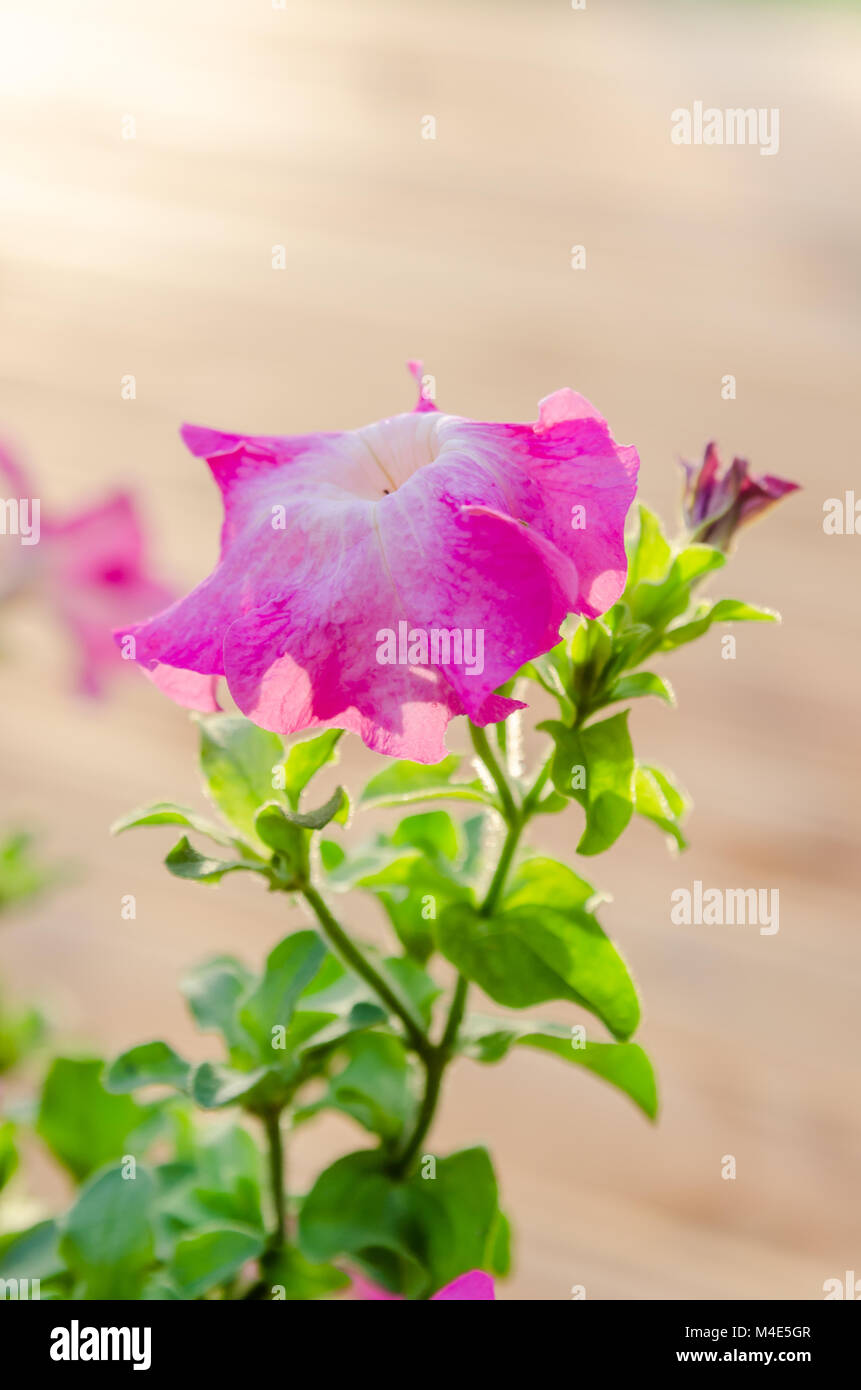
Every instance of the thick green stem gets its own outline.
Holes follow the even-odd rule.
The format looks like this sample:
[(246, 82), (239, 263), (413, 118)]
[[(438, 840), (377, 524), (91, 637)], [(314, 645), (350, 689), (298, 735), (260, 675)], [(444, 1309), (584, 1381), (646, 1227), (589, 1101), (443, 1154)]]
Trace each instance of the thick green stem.
[(448, 1057), (453, 1049), (465, 1011), (469, 986), (466, 976), (458, 975), (457, 982), (445, 1028), (439, 1049), (443, 1053)]
[(412, 1046), (424, 1058), (431, 1050), (429, 1041), (420, 1021), (412, 1012), (406, 1002), (400, 998), (344, 930), (330, 911), (321, 895), (312, 885), (306, 884), (301, 890), (304, 897), (316, 915), (326, 939), (337, 955), (358, 975), (368, 983), (386, 1007), (400, 1019)]
[(397, 1160), (394, 1170), (396, 1176), (403, 1176), (408, 1172), (419, 1152), (432, 1124), (436, 1110), (443, 1076), (448, 1059), (438, 1052), (426, 1062), (426, 1082), (421, 1104), (413, 1131)]
[(270, 1252), (279, 1252), (283, 1249), (286, 1239), (286, 1196), (284, 1178), (284, 1155), (281, 1131), (281, 1111), (271, 1110), (264, 1113), (263, 1120), (267, 1141), (270, 1186), (275, 1216), (275, 1220), (268, 1244)]

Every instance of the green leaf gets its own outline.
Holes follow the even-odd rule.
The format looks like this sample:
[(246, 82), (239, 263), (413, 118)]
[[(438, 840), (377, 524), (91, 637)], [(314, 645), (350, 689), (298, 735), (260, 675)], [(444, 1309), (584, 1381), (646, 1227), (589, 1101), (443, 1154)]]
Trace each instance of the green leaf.
[(487, 1268), (494, 1250), (498, 1255), (499, 1215), (497, 1184), (490, 1157), (483, 1147), (474, 1147), (437, 1160), (434, 1180), (425, 1180), (416, 1175), (411, 1184), (414, 1197), (413, 1217), (419, 1227), (413, 1248), (428, 1272), (431, 1289), (436, 1290), (471, 1269)]
[(275, 1300), (306, 1301), (319, 1299), (330, 1293), (348, 1287), (351, 1281), (347, 1274), (330, 1263), (313, 1263), (305, 1258), (296, 1247), (291, 1246), (284, 1251), (274, 1264), (266, 1264), (265, 1277), (270, 1297)]
[[(420, 964), (426, 964), (437, 948), (435, 925), (437, 894), (422, 891), (429, 886), (419, 881), (404, 890), (377, 890), (377, 896), (382, 904), (400, 942), (408, 956)], [(444, 902), (450, 899), (447, 895), (439, 901)]]
[(346, 859), (346, 853), (342, 846), (335, 841), (323, 839), (319, 843), (319, 849), (322, 866), (327, 874), (334, 872)]
[(143, 1285), (140, 1295), (140, 1301), (183, 1301), (183, 1296), (180, 1290), (166, 1277), (162, 1271), (157, 1271), (147, 1277)]
[(123, 1177), (123, 1166), (115, 1166), (96, 1175), (87, 1182), (64, 1221), (60, 1249), (69, 1266), (85, 1282), (84, 1297), (88, 1299), (134, 1299), (139, 1297), (147, 1267), (155, 1254), (151, 1215), (155, 1186), (149, 1173), (138, 1165), (134, 1177)]
[(780, 615), (773, 610), (752, 605), (739, 600), (725, 598), (716, 602), (711, 609), (709, 615), (712, 622), (739, 621), (757, 621), (780, 622)]
[(565, 1061), (581, 1066), (625, 1092), (649, 1118), (654, 1119), (657, 1113), (657, 1090), (653, 1070), (647, 1054), (639, 1045), (632, 1043), (597, 1043), (587, 1042), (581, 1047), (573, 1047), (570, 1038), (564, 1039), (538, 1032), (525, 1035), (515, 1040), (517, 1044), (549, 1052)]
[(61, 1057), (54, 1060), (43, 1085), (36, 1127), (38, 1133), (58, 1160), (80, 1181), (104, 1163), (121, 1156), (128, 1150), (130, 1137), (150, 1113), (127, 1095), (113, 1095), (105, 1090), (100, 1079), (104, 1064), (98, 1059), (77, 1059)]
[(520, 669), (519, 676), (536, 682), (549, 694), (558, 701), (563, 720), (573, 719), (575, 712), (574, 703), (566, 688), (570, 680), (571, 668), (568, 642), (562, 641), (554, 649), (533, 661), (527, 662)]
[(117, 835), (129, 829), (146, 826), (179, 825), (189, 828), (206, 835), (217, 843), (227, 846), (235, 846), (238, 842), (220, 827), (194, 811), (171, 802), (156, 802), (144, 807), (133, 810), (113, 823), (109, 830), (112, 835)]
[[(385, 837), (336, 864), (330, 875), (330, 884), (337, 890), (359, 887), (375, 894), (382, 904), (405, 950), (414, 959), (423, 965), (436, 949), (435, 920), (439, 910), (446, 902), (472, 899), (471, 889), (460, 880), (466, 876), (464, 867), (457, 869), (442, 854), (443, 848), (453, 848), (446, 824), (451, 822), (443, 813), (431, 813), (431, 818), (443, 814), (443, 820), (426, 822), (423, 816), (409, 817), (405, 836), (424, 840), (425, 849), (410, 844), (390, 845)], [(433, 857), (428, 851), (435, 846)]]
[(659, 768), (639, 763), (635, 775), (635, 811), (640, 815), (656, 824), (679, 850), (687, 849), (687, 842), (680, 824), (690, 807), (690, 802)]
[(726, 563), (726, 557), (721, 551), (711, 546), (695, 543), (687, 546), (675, 556), (666, 579), (659, 583), (639, 583), (633, 591), (626, 592), (634, 624), (644, 623), (656, 629), (662, 628), (688, 609), (692, 585)]
[(452, 862), (458, 859), (460, 846), (457, 828), (447, 812), (439, 810), (410, 815), (404, 818), (391, 835), (390, 843), (395, 846), (409, 846), (417, 849), (435, 861), (446, 860)]
[(518, 865), (512, 877), (510, 888), (506, 894), (504, 904), (506, 910), (524, 906), (546, 906), (562, 912), (576, 912), (587, 909), (589, 904), (597, 898), (594, 888), (566, 865), (546, 857), (535, 857), (523, 861)]
[(267, 1074), (267, 1069), (263, 1066), (250, 1071), (242, 1071), (211, 1062), (204, 1062), (195, 1068), (190, 1081), (190, 1094), (195, 1103), (205, 1110), (217, 1109), (246, 1099)]
[(59, 1232), (55, 1220), (44, 1220), (23, 1231), (0, 1235), (0, 1279), (10, 1280), (35, 1279), (45, 1281), (61, 1273), (65, 1267), (59, 1252)]
[(397, 993), (406, 996), (411, 1002), (426, 1028), (431, 1026), (433, 1003), (443, 992), (432, 977), (425, 971), (417, 961), (408, 957), (387, 957), (383, 963), (386, 975), (394, 981)]
[[(306, 1069), (342, 1043), (348, 1037), (355, 1032), (384, 1025), (388, 1022), (388, 1015), (379, 1005), (371, 1002), (359, 1001), (340, 1017), (329, 1014), (314, 1014), (299, 1010), (295, 1014), (287, 1035), (288, 1048), (302, 1060)], [(297, 1026), (304, 1029), (302, 1037), (298, 1037)], [(312, 1019), (316, 1021), (313, 1026), (304, 1022)]]
[(345, 1045), (348, 1061), (346, 1067), (332, 1079), (326, 1104), (351, 1116), (365, 1128), (385, 1139), (394, 1139), (412, 1118), (415, 1110), (415, 1100), (411, 1082), (411, 1071), (404, 1048), (397, 1038), (383, 1033), (356, 1033)]
[(183, 1090), (191, 1067), (165, 1041), (154, 1041), (139, 1045), (123, 1053), (110, 1065), (104, 1078), (104, 1087), (113, 1094), (129, 1092), (141, 1086), (157, 1084)]
[(238, 1225), (220, 1225), (179, 1238), (167, 1273), (185, 1299), (197, 1299), (238, 1273), (246, 1262), (259, 1256), (263, 1250), (263, 1239), (257, 1232)]
[[(392, 846), (386, 836), (378, 836), (372, 842), (361, 845), (349, 856), (342, 854), (328, 871), (330, 887), (336, 891), (348, 891), (358, 886), (374, 888), (377, 882), (402, 884), (409, 872), (403, 867), (424, 858), (415, 850), (404, 851)], [(331, 845), (332, 842), (325, 841), (321, 843)]]
[(626, 592), (632, 590), (639, 582), (659, 582), (665, 578), (671, 561), (671, 546), (664, 535), (660, 519), (645, 506), (639, 504), (639, 534), (630, 560)]
[(171, 874), (182, 879), (210, 884), (217, 884), (225, 874), (238, 870), (246, 870), (256, 872), (266, 872), (264, 865), (258, 861), (245, 860), (225, 861), (202, 855), (191, 845), (187, 837), (183, 836), (167, 855), (164, 862)]
[(317, 736), (291, 746), (284, 762), (284, 789), (290, 806), (294, 811), (298, 809), (302, 791), (321, 768), (329, 762), (337, 762), (338, 758), (336, 748), (343, 731), (339, 729), (330, 729)]
[(708, 574), (724, 566), (726, 562), (726, 555), (716, 548), (706, 544), (692, 543), (680, 551), (673, 562), (672, 571), (679, 583), (688, 587)]
[(365, 1150), (342, 1157), (322, 1172), (307, 1195), (299, 1213), (298, 1232), (300, 1249), (308, 1259), (318, 1262), (346, 1254), (357, 1254), (364, 1251), (385, 1252), (394, 1257), (398, 1279), (410, 1294), (420, 1291), (427, 1281), (408, 1246), (409, 1208), (409, 1190), (394, 1181), (385, 1169), (384, 1156), (377, 1150)]
[(523, 1008), (554, 999), (567, 999), (593, 1011), (616, 1037), (629, 1037), (640, 1019), (636, 993), (625, 964), (592, 915), (582, 910), (557, 910), (538, 900), (510, 908), (505, 906), (488, 918), (467, 904), (456, 904), (444, 910), (439, 922), (440, 948), (450, 961), (497, 1002), (511, 1008)]
[(669, 682), (654, 673), (643, 671), (620, 677), (607, 692), (607, 702), (622, 701), (649, 696), (656, 696), (672, 706), (676, 704), (674, 692)]
[(200, 717), (200, 761), (210, 797), (226, 817), (252, 845), (257, 846), (254, 824), (256, 814), (261, 805), (271, 799), (274, 787), (273, 769), (283, 758), (283, 744), (277, 735), (260, 729), (242, 716), (220, 714)]
[(18, 1167), (18, 1153), (15, 1142), (16, 1126), (9, 1120), (0, 1122), (0, 1190), (2, 1190), (11, 1178)]
[(274, 851), (273, 868), (282, 887), (289, 889), (297, 885), (307, 867), (310, 837), (309, 832), (293, 822), (277, 803), (268, 803), (258, 813), (255, 823), (258, 836), (262, 843)]
[(512, 1258), (511, 1253), (512, 1234), (509, 1220), (502, 1211), (498, 1211), (496, 1222), (489, 1241), (486, 1267), (488, 1272), (499, 1278), (505, 1278), (510, 1274)]
[(230, 1048), (248, 1043), (237, 1021), (238, 1003), (250, 988), (254, 978), (250, 971), (239, 961), (232, 957), (218, 956), (205, 961), (188, 972), (183, 979), (181, 987), (195, 1020), (203, 1030), (220, 1032)]
[(461, 758), (450, 754), (438, 764), (428, 765), (403, 760), (392, 763), (370, 780), (361, 795), (359, 803), (362, 807), (406, 804), (411, 802), (441, 798), (476, 801), (488, 804), (493, 800), (477, 780), (456, 783), (452, 780), (460, 765)]
[(734, 599), (724, 599), (712, 604), (705, 602), (698, 606), (692, 620), (670, 628), (664, 635), (661, 642), (661, 650), (673, 650), (705, 634), (715, 622), (740, 621), (757, 621), (780, 622), (780, 615), (771, 610), (758, 607)]
[(40, 1013), (34, 1009), (27, 1009), (20, 1012), (8, 1012), (0, 998), (0, 1076), (14, 1067), (43, 1041), (46, 1031), (45, 1021)]
[[(342, 788), (338, 787), (326, 803), (317, 810), (308, 813), (286, 812), (276, 803), (269, 803), (258, 815), (256, 823), (258, 833), (271, 848), (282, 849), (284, 834), (279, 822), (312, 831), (321, 829), (337, 816), (344, 804), (346, 796)], [(274, 841), (264, 836), (264, 829), (277, 836)], [(286, 849), (290, 842), (285, 840), (283, 847)]]
[(586, 826), (576, 851), (585, 856), (602, 852), (615, 842), (629, 823), (633, 810), (634, 754), (627, 723), (628, 711), (623, 712), (578, 730), (566, 726), (557, 721), (548, 721), (537, 726), (551, 734), (556, 745), (552, 765), (552, 779), (557, 791), (578, 801), (586, 810)]
[(581, 619), (572, 637), (568, 651), (570, 670), (562, 675), (562, 680), (576, 707), (588, 714), (596, 691), (600, 688), (612, 653), (613, 637), (608, 627), (601, 620)]
[(299, 1243), (307, 1257), (320, 1260), (353, 1254), (376, 1281), (411, 1298), (427, 1296), (469, 1269), (486, 1268), (504, 1253), (495, 1176), (486, 1150), (477, 1148), (437, 1159), (433, 1177), (416, 1172), (398, 1182), (387, 1172), (381, 1154), (365, 1151), (344, 1157), (322, 1173), (304, 1202), (299, 1219)]
[(256, 989), (245, 1001), (240, 1011), (239, 1019), (244, 1031), (255, 1041), (260, 1058), (270, 1064), (277, 1056), (273, 1051), (273, 1028), (289, 1024), (299, 997), (317, 974), (326, 954), (326, 947), (314, 931), (306, 930), (289, 935), (276, 946), (267, 959), (262, 979)]
[(196, 1152), (197, 1169), (192, 1190), (194, 1200), (207, 1220), (215, 1218), (258, 1229), (263, 1227), (261, 1192), (263, 1169), (261, 1154), (252, 1136), (240, 1125), (231, 1125), (208, 1135)]
[(567, 1063), (582, 1067), (612, 1084), (629, 1096), (649, 1118), (655, 1118), (657, 1111), (657, 1091), (653, 1070), (647, 1055), (639, 1045), (628, 1042), (600, 1043), (575, 1039), (570, 1028), (538, 1019), (524, 1020), (513, 1026), (507, 1019), (468, 1015), (459, 1032), (458, 1050), (476, 1061), (493, 1064), (503, 1059), (514, 1045), (521, 1045), (551, 1053)]
[(15, 904), (34, 896), (55, 881), (58, 875), (55, 870), (45, 868), (36, 861), (32, 853), (32, 836), (22, 833), (14, 833), (0, 843), (0, 913)]

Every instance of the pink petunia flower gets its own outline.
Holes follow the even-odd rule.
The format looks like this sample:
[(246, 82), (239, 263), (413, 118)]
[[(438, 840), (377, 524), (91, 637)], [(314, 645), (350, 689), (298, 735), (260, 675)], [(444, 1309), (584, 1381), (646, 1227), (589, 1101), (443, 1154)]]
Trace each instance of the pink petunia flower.
[(692, 539), (724, 550), (728, 549), (738, 529), (751, 521), (786, 495), (798, 489), (799, 485), (772, 475), (751, 475), (747, 461), (736, 457), (728, 468), (723, 469), (716, 445), (708, 443), (702, 464), (694, 465), (683, 461), (685, 484), (683, 499), (683, 514)]
[(448, 720), (465, 712), (480, 726), (504, 718), (520, 704), (493, 693), (527, 661), (556, 645), (560, 624), (569, 612), (597, 616), (615, 603), (625, 583), (624, 521), (636, 489), (637, 452), (615, 443), (605, 422), (584, 398), (565, 388), (542, 400), (535, 425), (481, 423), (442, 413), (422, 395), (415, 410), (351, 431), (284, 437), (246, 436), (186, 425), (181, 434), (193, 454), (205, 458), (222, 492), (225, 511), (219, 564), (193, 592), (148, 622), (116, 635), (135, 635), (138, 662), (151, 671), (158, 663), (208, 677), (223, 675), (239, 708), (258, 725), (285, 735), (320, 724), (352, 730), (377, 752), (427, 763), (443, 758)]
[(60, 522), (49, 520), (43, 524), (44, 581), (54, 605), (78, 649), (78, 685), (83, 694), (100, 695), (109, 672), (117, 670), (117, 653), (112, 634), (118, 622), (138, 620), (154, 612), (171, 600), (170, 591), (151, 576), (147, 563), (144, 534), (133, 499), (126, 493), (119, 493)]
[[(72, 637), (78, 653), (78, 687), (84, 694), (102, 694), (107, 675), (123, 666), (111, 635), (119, 623), (139, 621), (162, 608), (173, 596), (150, 572), (143, 529), (134, 501), (128, 494), (119, 493), (62, 521), (46, 516), (29, 478), (9, 451), (0, 447), (0, 494), (5, 502), (14, 498), (16, 516), (40, 519), (26, 545), (7, 525), (3, 536), (2, 587), (6, 594), (32, 586), (46, 598)], [(159, 684), (184, 683), (185, 673), (154, 672)], [(205, 693), (198, 677), (196, 695), (202, 706)]]
[[(495, 1301), (494, 1283), (491, 1276), (480, 1270), (473, 1270), (458, 1277), (432, 1295), (430, 1301)], [(352, 1277), (352, 1289), (359, 1301), (405, 1301), (404, 1296), (392, 1293), (358, 1275)]]

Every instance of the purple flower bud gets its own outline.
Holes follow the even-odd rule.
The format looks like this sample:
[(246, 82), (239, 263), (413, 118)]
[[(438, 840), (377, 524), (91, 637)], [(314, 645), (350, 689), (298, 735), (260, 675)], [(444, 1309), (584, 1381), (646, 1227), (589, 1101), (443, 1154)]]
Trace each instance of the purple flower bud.
[(715, 443), (708, 443), (701, 466), (682, 462), (686, 475), (683, 499), (683, 515), (692, 540), (708, 544), (724, 551), (729, 549), (736, 531), (754, 519), (784, 496), (798, 489), (800, 485), (771, 475), (754, 476), (749, 473), (749, 464), (745, 459), (734, 458), (731, 465), (724, 470)]

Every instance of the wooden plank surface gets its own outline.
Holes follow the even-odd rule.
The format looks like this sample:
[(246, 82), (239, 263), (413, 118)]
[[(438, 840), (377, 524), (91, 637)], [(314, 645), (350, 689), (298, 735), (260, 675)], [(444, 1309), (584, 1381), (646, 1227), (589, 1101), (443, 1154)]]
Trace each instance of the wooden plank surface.
[[(0, 431), (24, 444), (44, 498), (71, 506), (122, 480), (136, 486), (153, 528), (161, 567), (181, 587), (203, 576), (216, 553), (219, 508), (213, 487), (176, 438), (180, 419), (263, 433), (352, 426), (411, 406), (405, 358), (423, 354), (443, 408), (484, 419), (533, 419), (537, 398), (566, 383), (587, 394), (642, 455), (644, 493), (669, 515), (677, 498), (676, 455), (695, 456), (709, 437), (806, 488), (741, 543), (725, 591), (783, 610), (782, 629), (739, 629), (737, 660), (724, 662), (715, 636), (668, 662), (681, 708), (635, 711), (637, 747), (675, 770), (697, 801), (689, 855), (674, 861), (647, 825), (588, 869), (613, 898), (604, 918), (633, 966), (646, 1006), (642, 1038), (659, 1068), (664, 1114), (653, 1129), (617, 1094), (538, 1055), (456, 1070), (434, 1138), (438, 1148), (489, 1143), (518, 1232), (516, 1272), (503, 1297), (564, 1300), (581, 1283), (590, 1298), (821, 1297), (823, 1281), (859, 1267), (858, 781), (858, 537), (823, 535), (822, 501), (858, 485), (860, 27), (857, 9), (824, 6), (518, 3), (289, 0), (283, 12), (262, 1), (5, 0), (0, 19)], [(66, 642), (34, 606), (21, 606), (4, 623), (1, 822), (34, 825), (50, 854), (78, 863), (74, 883), (3, 929), (0, 968), (20, 996), (44, 1001), (66, 1037), (111, 1051), (160, 1032), (182, 1048), (194, 1045), (174, 987), (182, 967), (210, 951), (235, 949), (254, 961), (297, 918), (244, 882), (208, 892), (170, 880), (159, 863), (167, 835), (108, 841), (106, 825), (130, 805), (165, 796), (194, 801), (193, 733), (183, 715), (132, 677), (100, 706), (69, 697)], [(692, 883), (780, 888), (780, 933), (670, 925), (669, 893)], [(781, 109), (781, 150), (673, 146), (669, 112), (695, 102)], [(347, 1127), (330, 1121), (300, 1138), (293, 1168), (300, 1182), (354, 1141)], [(578, 829), (571, 815), (538, 832), (552, 852), (572, 855)], [(58, 1179), (40, 1166), (30, 1196), (55, 1201)], [(353, 921), (371, 938), (383, 925), (358, 901)], [(348, 781), (372, 765), (359, 747), (345, 761)], [(137, 921), (120, 920), (120, 896), (137, 894)], [(720, 399), (723, 374), (737, 376), (737, 400)], [(119, 398), (124, 373), (136, 375), (137, 400)], [(586, 246), (586, 270), (570, 269), (571, 245)], [(720, 1179), (724, 1154), (736, 1155), (737, 1180)], [(286, 271), (271, 270), (271, 247), (286, 246)], [(436, 117), (437, 139), (420, 138), (425, 115)]]

